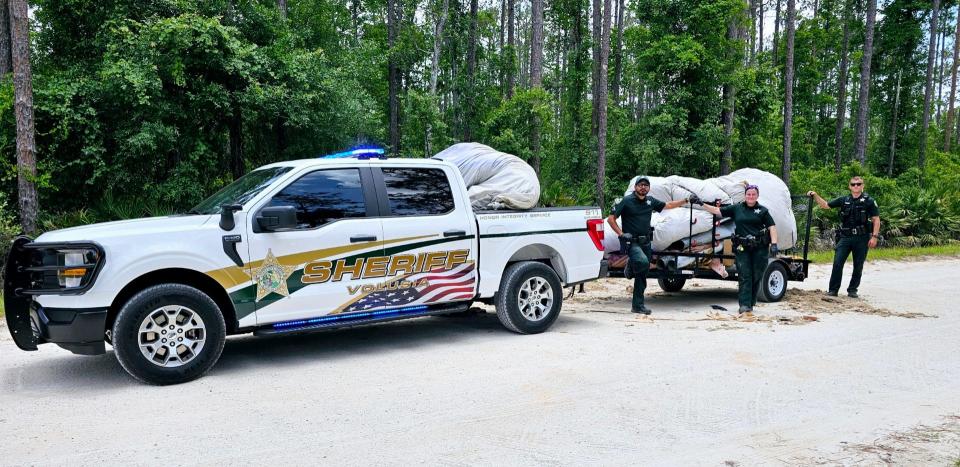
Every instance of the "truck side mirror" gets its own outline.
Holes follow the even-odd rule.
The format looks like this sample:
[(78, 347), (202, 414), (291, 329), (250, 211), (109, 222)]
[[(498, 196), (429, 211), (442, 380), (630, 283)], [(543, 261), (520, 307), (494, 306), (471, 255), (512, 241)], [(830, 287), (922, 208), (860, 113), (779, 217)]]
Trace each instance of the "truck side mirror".
[(261, 209), (256, 217), (257, 224), (263, 231), (272, 231), (295, 228), (297, 226), (296, 209), (294, 206), (272, 206)]
[(242, 209), (242, 205), (236, 204), (226, 204), (221, 206), (221, 216), (219, 224), (220, 228), (226, 231), (231, 231), (235, 226), (234, 213)]

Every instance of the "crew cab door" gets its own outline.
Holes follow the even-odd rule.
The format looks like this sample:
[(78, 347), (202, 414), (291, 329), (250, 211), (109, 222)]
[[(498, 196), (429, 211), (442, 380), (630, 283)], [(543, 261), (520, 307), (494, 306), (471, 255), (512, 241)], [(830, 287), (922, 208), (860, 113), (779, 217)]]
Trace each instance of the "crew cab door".
[(451, 180), (459, 176), (452, 167), (417, 167), (393, 165), (388, 162), (371, 165), (376, 186), (384, 228), (385, 253), (390, 259), (389, 276), (400, 284), (400, 289), (384, 293), (382, 304), (386, 308), (416, 305), (432, 305), (473, 299), (477, 280), (475, 230), (471, 207), (461, 191), (454, 192)]
[[(368, 165), (354, 162), (350, 165), (315, 167), (305, 171), (283, 187), (278, 188), (253, 210), (248, 228), (249, 252), (252, 263), (249, 271), (255, 287), (255, 305), (258, 325), (320, 316), (341, 312), (359, 295), (361, 287), (384, 280), (373, 271), (363, 269), (363, 257), (383, 255), (383, 231), (373, 179)], [(296, 209), (296, 226), (272, 231), (262, 227), (258, 217), (262, 217), (265, 208), (291, 206)]]

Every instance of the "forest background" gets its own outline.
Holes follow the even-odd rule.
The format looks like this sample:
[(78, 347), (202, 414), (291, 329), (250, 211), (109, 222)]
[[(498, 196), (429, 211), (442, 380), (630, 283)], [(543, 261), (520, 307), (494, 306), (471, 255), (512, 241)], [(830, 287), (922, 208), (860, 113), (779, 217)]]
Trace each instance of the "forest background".
[[(397, 157), (427, 157), (458, 141), (478, 141), (528, 160), (540, 173), (544, 205), (600, 204), (606, 211), (635, 174), (713, 177), (740, 167), (757, 167), (780, 175), (797, 195), (814, 188), (826, 196), (843, 195), (850, 175), (865, 175), (868, 190), (880, 203), (885, 243), (913, 246), (951, 243), (960, 239), (960, 152), (954, 107), (960, 31), (956, 1), (924, 0), (539, 0), (37, 0), (0, 0), (0, 248), (21, 230), (37, 232), (86, 223), (183, 211), (245, 172), (269, 162), (316, 156), (363, 144), (380, 144)], [(825, 233), (837, 215), (817, 210), (817, 228)], [(32, 76), (24, 83), (24, 56)], [(26, 126), (27, 96), (33, 129)]]

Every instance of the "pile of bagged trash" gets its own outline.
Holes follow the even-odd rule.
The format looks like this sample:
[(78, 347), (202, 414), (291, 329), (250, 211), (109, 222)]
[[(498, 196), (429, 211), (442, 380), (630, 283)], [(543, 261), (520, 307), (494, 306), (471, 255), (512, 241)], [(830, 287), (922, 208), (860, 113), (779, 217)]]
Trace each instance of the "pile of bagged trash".
[[(451, 146), (432, 157), (450, 162), (457, 166), (466, 184), (473, 210), (531, 209), (539, 202), (540, 184), (534, 169), (517, 156), (501, 152), (480, 143), (459, 143)], [(705, 202), (727, 205), (744, 201), (744, 190), (747, 185), (757, 185), (760, 191), (759, 202), (768, 208), (777, 226), (779, 249), (784, 250), (794, 247), (797, 237), (797, 229), (789, 189), (777, 175), (752, 168), (744, 168), (725, 176), (703, 180), (675, 175), (666, 177), (648, 176), (651, 185), (649, 195), (665, 202), (683, 199), (695, 195)], [(652, 215), (651, 222), (653, 229), (652, 247), (654, 251), (669, 252), (732, 253), (731, 239), (735, 226), (731, 219), (715, 220), (714, 216), (698, 206), (666, 210)], [(660, 255), (654, 266), (673, 270), (697, 266), (713, 268), (719, 275), (726, 276), (726, 265), (717, 260), (698, 265), (694, 258), (673, 256), (666, 253)], [(619, 239), (606, 222), (604, 247), (612, 268), (623, 267), (627, 258), (620, 253)], [(638, 176), (631, 180), (624, 195), (632, 193)]]
[[(650, 196), (665, 202), (689, 198), (693, 194), (705, 202), (727, 205), (743, 202), (746, 185), (757, 185), (759, 189), (759, 203), (768, 208), (777, 226), (779, 249), (784, 250), (794, 247), (797, 237), (797, 229), (789, 189), (781, 179), (775, 175), (758, 169), (744, 168), (725, 176), (703, 180), (682, 176), (656, 177), (650, 176)], [(695, 204), (692, 210), (687, 206), (652, 214), (651, 223), (653, 229), (652, 246), (654, 251), (669, 252), (732, 253), (730, 242), (735, 227), (732, 219), (721, 219), (714, 226), (714, 216)], [(605, 225), (605, 237), (604, 246), (612, 267), (622, 267), (627, 258), (619, 254), (620, 244), (616, 234), (609, 225)], [(672, 270), (693, 267), (696, 262), (695, 258), (673, 256), (662, 253), (653, 266)], [(726, 276), (725, 267), (718, 259), (700, 266), (710, 267), (722, 276)], [(637, 176), (631, 180), (624, 195), (632, 193)]]
[(480, 143), (459, 143), (451, 146), (437, 154), (432, 158), (450, 162), (457, 166), (465, 182), (473, 210), (520, 209), (529, 209), (535, 207), (540, 197), (540, 184), (536, 173), (531, 166), (517, 156), (501, 152)]

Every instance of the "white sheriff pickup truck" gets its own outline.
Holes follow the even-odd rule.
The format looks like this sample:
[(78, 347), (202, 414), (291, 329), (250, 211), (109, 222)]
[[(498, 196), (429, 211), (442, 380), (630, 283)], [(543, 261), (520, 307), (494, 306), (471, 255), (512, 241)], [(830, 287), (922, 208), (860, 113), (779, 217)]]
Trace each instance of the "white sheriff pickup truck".
[(273, 163), (246, 174), (183, 215), (103, 223), (48, 232), (35, 239), (17, 238), (8, 256), (4, 285), (7, 326), (17, 345), (24, 350), (36, 350), (38, 344), (51, 342), (80, 355), (102, 354), (110, 342), (122, 367), (138, 380), (154, 384), (176, 384), (200, 377), (217, 362), (229, 334), (271, 335), (302, 332), (465, 311), (476, 301), (493, 304), (504, 327), (522, 334), (544, 332), (559, 317), (564, 288), (606, 275), (602, 244), (603, 228), (599, 208), (589, 207), (473, 212), (461, 174), (453, 164), (432, 159), (387, 159), (375, 152), (357, 151), (346, 156)]

